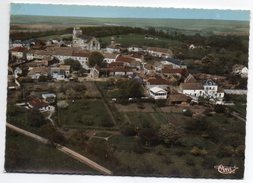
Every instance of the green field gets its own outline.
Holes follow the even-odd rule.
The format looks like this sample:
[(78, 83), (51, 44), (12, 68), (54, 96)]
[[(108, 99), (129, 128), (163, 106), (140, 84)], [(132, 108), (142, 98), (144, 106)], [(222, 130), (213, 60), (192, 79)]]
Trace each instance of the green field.
[(81, 129), (86, 127), (108, 127), (104, 124), (112, 124), (108, 126), (109, 127), (112, 127), (113, 125), (111, 121), (112, 121), (107, 111), (106, 110), (104, 105), (102, 101), (100, 100), (86, 99), (82, 99), (84, 100), (75, 100), (74, 102), (70, 103), (69, 107), (66, 109), (59, 109), (58, 112), (58, 118), (60, 126), (65, 127), (73, 128), (77, 128)]
[(68, 156), (57, 150), (53, 147), (42, 144), (31, 139), (25, 136), (17, 134), (17, 133), (7, 129), (6, 140), (5, 170), (8, 172), (20, 172), (53, 173), (63, 173), (86, 174), (94, 174), (94, 173), (98, 174), (99, 173), (83, 164), (73, 159)]
[(249, 32), (249, 22), (247, 21), (210, 20), (186, 19), (155, 19), (133, 18), (99, 18), (77, 17), (64, 17), (42, 16), (38, 16), (16, 15), (12, 15), (10, 21), (12, 25), (25, 24), (40, 24), (59, 25), (67, 27), (72, 27), (77, 25), (82, 26), (120, 26), (143, 27), (143, 28), (150, 27), (158, 27), (162, 29), (172, 28), (175, 29), (182, 29), (190, 31), (192, 31), (195, 33), (200, 31), (204, 32), (221, 33), (248, 34)]
[[(143, 46), (160, 47), (168, 48), (173, 47), (178, 47), (183, 46), (183, 43), (181, 42), (176, 40), (172, 40), (168, 38), (166, 38), (156, 37), (159, 39), (151, 39), (153, 40), (144, 39), (144, 35), (136, 34), (129, 34), (125, 35), (120, 35), (115, 37), (116, 42), (117, 42), (124, 46), (131, 46), (133, 45), (141, 47)], [(107, 36), (109, 37), (103, 37), (99, 38), (101, 41), (101, 43), (106, 43), (104, 44), (108, 45), (110, 44), (111, 36)]]

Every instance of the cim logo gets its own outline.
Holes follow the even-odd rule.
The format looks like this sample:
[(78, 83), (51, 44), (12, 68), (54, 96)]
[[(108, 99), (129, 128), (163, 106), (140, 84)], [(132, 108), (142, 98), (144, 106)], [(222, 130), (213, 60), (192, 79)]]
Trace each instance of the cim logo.
[(235, 171), (240, 168), (236, 167), (237, 166), (225, 166), (221, 164), (219, 165), (214, 166), (215, 170), (216, 168), (218, 172), (222, 174), (235, 174)]

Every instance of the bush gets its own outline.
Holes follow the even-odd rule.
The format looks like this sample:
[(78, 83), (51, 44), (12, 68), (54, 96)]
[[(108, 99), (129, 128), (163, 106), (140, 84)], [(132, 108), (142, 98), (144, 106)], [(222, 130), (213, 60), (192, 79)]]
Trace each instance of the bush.
[(58, 102), (57, 103), (57, 107), (64, 109), (68, 108), (69, 105), (67, 101), (63, 100)]
[(162, 107), (166, 106), (167, 100), (165, 99), (157, 99), (159, 100), (155, 100), (155, 102), (158, 107)]
[(106, 127), (110, 127), (114, 126), (113, 122), (112, 122), (107, 119), (102, 119), (100, 123), (101, 126)]
[(123, 135), (128, 136), (132, 136), (136, 135), (136, 131), (134, 127), (129, 125), (128, 125), (121, 127), (121, 129), (120, 130)]
[(221, 105), (215, 105), (214, 107), (214, 111), (218, 113), (225, 113), (226, 109), (225, 106)]
[(229, 146), (221, 145), (218, 150), (217, 156), (221, 158), (230, 157), (235, 153), (235, 149), (231, 146)]
[(207, 151), (205, 149), (201, 149), (195, 146), (194, 146), (191, 151), (190, 151), (192, 155), (197, 156), (203, 156), (207, 154)]
[(185, 159), (187, 165), (191, 166), (195, 166), (195, 162), (193, 158), (194, 157), (188, 156), (186, 156)]
[(185, 116), (192, 117), (193, 114), (191, 110), (188, 109), (183, 113)]
[(219, 163), (217, 158), (214, 156), (207, 156), (203, 159), (202, 166), (205, 168), (209, 168), (210, 169), (215, 168), (213, 167)]

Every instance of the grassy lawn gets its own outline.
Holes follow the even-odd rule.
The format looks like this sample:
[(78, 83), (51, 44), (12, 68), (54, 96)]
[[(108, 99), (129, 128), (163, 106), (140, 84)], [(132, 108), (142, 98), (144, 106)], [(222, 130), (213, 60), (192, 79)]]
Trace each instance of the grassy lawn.
[(52, 147), (42, 144), (31, 139), (25, 136), (17, 134), (16, 132), (11, 131), (7, 129), (6, 142), (5, 170), (8, 172), (30, 172), (53, 173), (68, 173), (91, 174), (98, 174), (98, 172), (75, 160), (66, 155)]
[(164, 113), (155, 112), (157, 113), (138, 112), (129, 112), (124, 114), (128, 115), (127, 116), (130, 122), (137, 127), (141, 128), (152, 127), (156, 127), (161, 125), (159, 124), (165, 123), (167, 122), (166, 118), (164, 114)]
[[(128, 34), (126, 35), (120, 35), (119, 37), (115, 36), (116, 43), (117, 42), (121, 44), (121, 45), (128, 46), (134, 45), (142, 47), (143, 46), (148, 46), (161, 47), (168, 48), (174, 46), (181, 46), (184, 44), (181, 42), (176, 40), (172, 40), (167, 38), (158, 38), (157, 40), (153, 39), (152, 40), (144, 39), (144, 35), (136, 34)], [(110, 44), (111, 36), (106, 36), (108, 37), (104, 37), (98, 38), (102, 41), (101, 42), (106, 44), (106, 45)]]
[(58, 111), (58, 115), (59, 123), (62, 127), (77, 128), (94, 127), (110, 127), (112, 126), (107, 126), (104, 124), (111, 123), (111, 119), (107, 112), (103, 103), (101, 100), (83, 99), (81, 100), (75, 100), (75, 102), (74, 103), (70, 103), (69, 107), (66, 109), (59, 109)]

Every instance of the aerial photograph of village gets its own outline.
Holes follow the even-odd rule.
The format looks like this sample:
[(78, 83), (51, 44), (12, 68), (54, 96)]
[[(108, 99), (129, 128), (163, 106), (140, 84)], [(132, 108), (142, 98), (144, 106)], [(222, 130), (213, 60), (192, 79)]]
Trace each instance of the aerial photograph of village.
[(40, 4), (11, 4), (8, 71), (6, 138), (5, 157), (5, 171), (23, 173), (45, 173), (124, 176), (239, 179), (244, 178), (245, 134), (247, 98), (249, 27), (249, 11), (157, 8), (141, 8)]

